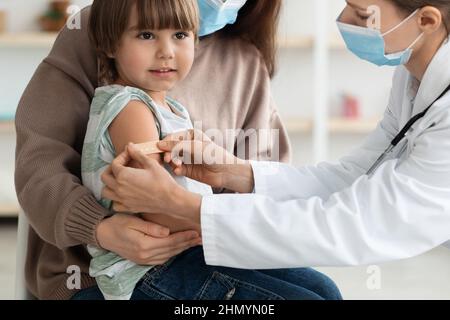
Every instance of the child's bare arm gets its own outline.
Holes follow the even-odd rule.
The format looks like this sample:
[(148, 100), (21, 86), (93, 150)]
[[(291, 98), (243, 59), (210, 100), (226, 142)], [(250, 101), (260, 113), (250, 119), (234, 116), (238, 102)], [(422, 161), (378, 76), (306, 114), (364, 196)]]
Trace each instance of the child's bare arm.
[[(112, 123), (109, 128), (109, 133), (117, 155), (123, 152), (130, 141), (136, 144), (152, 141), (159, 141), (159, 136), (154, 117), (152, 113), (144, 103), (139, 101), (131, 101), (119, 114)], [(153, 154), (148, 156), (162, 163), (160, 154)], [(130, 166), (136, 167), (138, 163), (130, 163)]]
[[(116, 154), (122, 153), (130, 141), (136, 144), (159, 140), (159, 135), (153, 114), (143, 102), (137, 101), (131, 101), (119, 114), (114, 120), (109, 128), (109, 133), (113, 144), (115, 148)], [(193, 230), (194, 226), (183, 220), (174, 219), (169, 216), (149, 213), (143, 213), (142, 216), (145, 220), (149, 220), (169, 228), (171, 233), (180, 231)], [(163, 163), (160, 154), (152, 154), (147, 156), (159, 161), (162, 165)], [(139, 167), (137, 162), (130, 162), (129, 167)]]

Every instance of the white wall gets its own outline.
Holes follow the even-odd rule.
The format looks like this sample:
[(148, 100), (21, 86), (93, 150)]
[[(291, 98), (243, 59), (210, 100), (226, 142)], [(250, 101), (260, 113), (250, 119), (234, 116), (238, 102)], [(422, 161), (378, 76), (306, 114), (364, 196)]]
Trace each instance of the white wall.
[[(39, 48), (28, 49), (18, 48), (8, 48), (0, 47), (0, 68), (1, 72), (0, 81), (0, 120), (5, 117), (10, 118), (14, 113), (19, 99), (28, 82), (37, 66), (45, 57), (48, 53), (49, 49)], [(7, 15), (7, 31), (12, 33), (20, 32), (39, 31), (39, 26), (37, 22), (37, 17), (43, 13), (48, 7), (48, 0), (0, 0), (0, 8), (6, 9)], [(92, 3), (92, 0), (72, 0), (72, 3), (82, 8)]]
[[(362, 116), (368, 118), (381, 114), (386, 106), (393, 70), (389, 68), (377, 68), (366, 62), (361, 61), (345, 50), (335, 49), (331, 51), (330, 71), (331, 75), (331, 92), (323, 92), (329, 94), (332, 102), (336, 101), (341, 93), (346, 92), (354, 95), (361, 99), (362, 109)], [(288, 117), (297, 115), (304, 116), (312, 116), (312, 107), (313, 98), (312, 94), (313, 60), (311, 49), (282, 49), (279, 53), (279, 71), (273, 82), (274, 95), (282, 114)], [(289, 37), (300, 35), (312, 35), (314, 31), (313, 11), (314, 7), (313, 1), (305, 0), (284, 0), (283, 18), (281, 22), (281, 35)], [(330, 38), (339, 36), (335, 21), (345, 4), (345, 0), (328, 0), (330, 5), (329, 12), (329, 28)], [(329, 107), (334, 109), (333, 105)]]
[[(17, 105), (21, 95), (39, 63), (45, 58), (48, 53), (49, 49), (39, 48), (28, 49), (18, 48), (10, 48), (0, 47), (0, 121), (3, 118), (11, 118), (14, 114)], [(46, 11), (48, 0), (0, 0), (0, 8), (5, 9), (8, 15), (7, 24), (7, 32), (20, 32), (37, 31), (39, 28), (36, 17)], [(0, 169), (0, 204), (9, 204), (17, 202), (14, 187), (15, 134), (11, 132), (10, 133), (0, 132), (0, 152), (1, 156)], [(77, 5), (81, 8), (91, 3), (93, 0), (72, 0), (73, 4)]]
[[(344, 49), (332, 49), (330, 55), (330, 91), (322, 93), (329, 95), (331, 115), (339, 115), (339, 98), (342, 93), (350, 93), (359, 99), (361, 104), (361, 113), (363, 118), (373, 118), (381, 115), (386, 107), (390, 90), (393, 68), (378, 68), (360, 60)], [(303, 48), (295, 49), (279, 50), (279, 70), (273, 82), (273, 91), (274, 97), (283, 118), (301, 117), (312, 118), (314, 102), (313, 91), (313, 59), (312, 50)], [(314, 2), (309, 0), (284, 0), (284, 7), (280, 33), (282, 37), (289, 37), (301, 35), (312, 35), (314, 31)], [(335, 160), (363, 141), (365, 135), (334, 134), (331, 138), (328, 160)], [(312, 153), (311, 136), (299, 134), (291, 135), (295, 151), (294, 162), (298, 164), (313, 163)], [(328, 14), (328, 25), (330, 37), (340, 37), (335, 22), (338, 16), (345, 6), (345, 0), (328, 0), (329, 5)]]
[(0, 206), (3, 204), (13, 204), (17, 203), (17, 199), (14, 188), (14, 169), (15, 147), (15, 134), (12, 132), (8, 133), (4, 133), (0, 132), (0, 152), (1, 156), (0, 169)]

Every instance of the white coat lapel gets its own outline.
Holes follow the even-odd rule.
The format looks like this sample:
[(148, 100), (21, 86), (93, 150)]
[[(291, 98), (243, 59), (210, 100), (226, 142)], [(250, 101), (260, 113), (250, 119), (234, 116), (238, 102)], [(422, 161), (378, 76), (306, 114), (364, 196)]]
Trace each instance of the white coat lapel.
[(438, 98), (441, 93), (445, 90), (450, 83), (450, 42), (448, 38), (438, 51), (431, 62), (425, 73), (418, 91), (413, 110), (413, 116), (425, 110), (431, 103)]

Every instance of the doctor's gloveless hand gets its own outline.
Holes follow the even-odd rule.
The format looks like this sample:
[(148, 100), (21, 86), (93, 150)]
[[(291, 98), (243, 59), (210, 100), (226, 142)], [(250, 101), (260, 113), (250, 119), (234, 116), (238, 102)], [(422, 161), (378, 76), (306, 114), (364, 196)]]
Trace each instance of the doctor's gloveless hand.
[(185, 176), (216, 188), (222, 188), (241, 193), (251, 193), (254, 188), (254, 180), (252, 168), (249, 162), (236, 157), (225, 149), (215, 143), (205, 134), (198, 130), (188, 130), (188, 131), (176, 133), (168, 136), (162, 141), (158, 143), (158, 147), (165, 152), (164, 157), (164, 162), (171, 164), (175, 174), (178, 176)]
[[(188, 219), (199, 226), (200, 218), (201, 196), (188, 191), (178, 184), (176, 182), (167, 170), (157, 161), (148, 157), (132, 144), (129, 144), (124, 152), (117, 157), (112, 163), (110, 167), (102, 174), (102, 180), (105, 186), (102, 192), (102, 197), (109, 199), (120, 205), (121, 211), (127, 212), (138, 213), (166, 214), (178, 218)], [(132, 160), (139, 164), (139, 168), (128, 167), (127, 164)]]

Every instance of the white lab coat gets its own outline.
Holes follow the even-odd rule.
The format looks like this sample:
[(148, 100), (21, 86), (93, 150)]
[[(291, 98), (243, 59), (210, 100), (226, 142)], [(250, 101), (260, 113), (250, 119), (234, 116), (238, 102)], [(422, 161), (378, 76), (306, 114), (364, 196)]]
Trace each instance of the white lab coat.
[(205, 259), (208, 264), (251, 269), (282, 268), (312, 266), (344, 266), (377, 263), (416, 256), (444, 243), (450, 239), (450, 94), (448, 93), (433, 106), (424, 117), (415, 124), (407, 137), (369, 178), (365, 173), (389, 145), (393, 138), (412, 116), (422, 111), (434, 101), (450, 83), (450, 43), (446, 42), (438, 52), (429, 66), (417, 91), (419, 84), (403, 66), (396, 69), (389, 104), (382, 121), (361, 147), (355, 150), (337, 164), (324, 163), (317, 166), (296, 168), (290, 165), (264, 162), (252, 162), (255, 179), (255, 194), (243, 195), (216, 195), (204, 197), (202, 201), (201, 218)]

